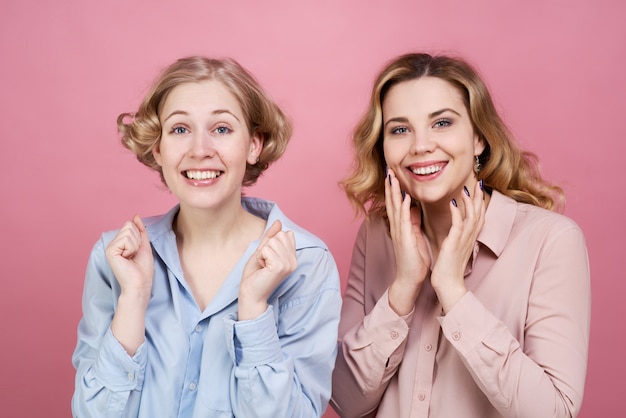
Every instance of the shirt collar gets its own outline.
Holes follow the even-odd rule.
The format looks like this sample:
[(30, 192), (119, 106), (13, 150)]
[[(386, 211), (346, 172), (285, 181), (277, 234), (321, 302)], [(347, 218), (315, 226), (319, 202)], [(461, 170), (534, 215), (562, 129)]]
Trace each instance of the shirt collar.
[(485, 223), (476, 241), (481, 243), (492, 251), (496, 256), (500, 256), (508, 240), (514, 224), (517, 210), (517, 202), (513, 199), (500, 193), (494, 189), (485, 216)]

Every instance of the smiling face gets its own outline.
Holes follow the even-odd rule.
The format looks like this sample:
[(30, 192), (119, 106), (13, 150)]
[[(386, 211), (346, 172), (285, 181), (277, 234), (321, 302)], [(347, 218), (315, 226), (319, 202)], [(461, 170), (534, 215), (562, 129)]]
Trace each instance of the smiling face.
[(259, 136), (250, 134), (240, 105), (234, 95), (220, 82), (212, 80), (195, 83), (184, 83), (172, 89), (162, 106), (159, 114), (162, 130), (160, 142), (153, 152), (156, 161), (162, 169), (164, 179), (168, 187), (179, 200), (182, 208), (186, 206), (205, 209), (233, 205), (240, 205), (242, 183), (246, 169), (246, 163), (255, 164), (262, 148), (262, 142)]
[(460, 92), (452, 85), (445, 80), (426, 76), (418, 79), (400, 82), (389, 89), (383, 103), (384, 154), (388, 167), (392, 169), (398, 178), (403, 189), (423, 204), (449, 203), (452, 198), (458, 196), (465, 184), (471, 191), (476, 181), (473, 172), (475, 157), (484, 150), (484, 144), (474, 132), (471, 121)]

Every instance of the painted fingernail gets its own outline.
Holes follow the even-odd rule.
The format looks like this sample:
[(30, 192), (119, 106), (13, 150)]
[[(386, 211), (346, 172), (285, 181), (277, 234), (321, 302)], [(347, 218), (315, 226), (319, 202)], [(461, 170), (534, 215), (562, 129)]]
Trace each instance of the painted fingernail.
[(463, 188), (465, 194), (469, 197), (470, 195), (469, 191), (465, 185)]
[(402, 192), (402, 197), (404, 201), (406, 196), (406, 192), (404, 189)]
[(451, 201), (454, 207), (457, 207), (457, 203), (455, 199), (453, 197), (452, 201)]
[(389, 183), (391, 186), (392, 182), (391, 176), (389, 173), (388, 176)]
[(484, 183), (483, 179), (480, 179), (479, 184), (480, 189), (483, 190), (484, 190)]

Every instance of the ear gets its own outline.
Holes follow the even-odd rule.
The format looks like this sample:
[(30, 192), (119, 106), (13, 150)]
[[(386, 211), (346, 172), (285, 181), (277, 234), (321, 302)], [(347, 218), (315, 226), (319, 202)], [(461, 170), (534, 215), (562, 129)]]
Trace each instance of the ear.
[(484, 139), (480, 136), (478, 134), (474, 134), (474, 156), (478, 156), (482, 154), (486, 147), (486, 143)]
[(162, 159), (160, 149), (160, 141), (159, 141), (152, 150), (152, 154), (156, 162), (159, 166), (162, 166)]
[(255, 165), (258, 161), (263, 148), (263, 139), (261, 133), (255, 132), (251, 137), (248, 156), (247, 161), (249, 165)]

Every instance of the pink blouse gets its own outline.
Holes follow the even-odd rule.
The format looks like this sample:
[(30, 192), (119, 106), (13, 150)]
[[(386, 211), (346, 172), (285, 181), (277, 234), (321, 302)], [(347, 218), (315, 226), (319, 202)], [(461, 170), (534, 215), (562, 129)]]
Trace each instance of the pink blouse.
[(454, 418), (527, 417), (532, 418), (573, 417), (578, 414), (582, 401), (587, 361), (590, 315), (590, 277), (587, 252), (583, 234), (576, 224), (564, 216), (531, 205), (523, 204), (494, 191), (487, 210), (485, 223), (466, 271), (465, 281), (468, 293), (444, 316), (429, 280), (425, 282), (412, 313), (401, 318), (389, 307), (387, 290), (395, 275), (393, 247), (385, 222), (377, 217), (363, 223), (356, 239), (339, 329), (340, 348), (333, 377), (333, 395), (331, 404), (341, 417), (449, 417)]

